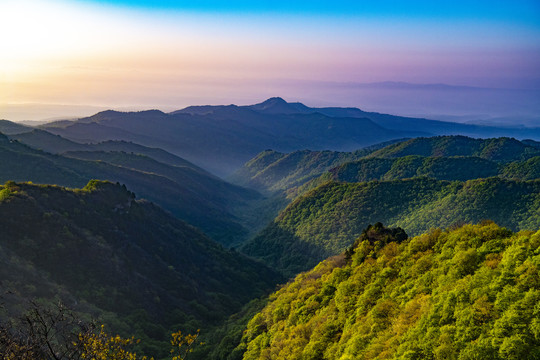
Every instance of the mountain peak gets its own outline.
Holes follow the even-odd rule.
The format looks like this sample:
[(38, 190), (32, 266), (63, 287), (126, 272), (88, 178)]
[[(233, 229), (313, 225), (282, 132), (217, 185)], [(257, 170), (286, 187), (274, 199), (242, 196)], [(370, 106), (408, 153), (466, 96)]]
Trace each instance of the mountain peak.
[(281, 104), (288, 104), (283, 98), (279, 97), (272, 97), (264, 101), (261, 105), (264, 104), (270, 105)]
[(122, 112), (110, 109), (108, 110), (101, 111), (93, 115), (94, 116), (109, 116), (113, 115), (122, 114), (120, 113)]
[(249, 106), (247, 107), (258, 112), (268, 113), (273, 114), (284, 114), (305, 113), (310, 112), (310, 109), (303, 104), (298, 102), (296, 103), (289, 103), (280, 97), (272, 97), (261, 103)]
[(250, 106), (252, 108), (257, 108), (257, 110), (265, 110), (274, 108), (279, 107), (288, 107), (289, 103), (286, 102), (283, 98), (279, 97), (272, 97), (260, 103)]

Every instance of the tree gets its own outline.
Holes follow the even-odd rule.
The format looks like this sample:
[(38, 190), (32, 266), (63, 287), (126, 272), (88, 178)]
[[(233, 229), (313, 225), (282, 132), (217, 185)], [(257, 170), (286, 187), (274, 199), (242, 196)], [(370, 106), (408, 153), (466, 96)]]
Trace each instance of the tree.
[[(95, 322), (85, 322), (63, 304), (59, 302), (52, 306), (47, 307), (31, 301), (30, 308), (22, 317), (8, 322), (0, 323), (0, 359), (7, 360), (154, 360), (146, 356), (140, 356), (131, 350), (132, 346), (140, 342), (133, 337), (125, 339), (118, 335), (112, 336), (107, 333), (104, 325), (96, 326)], [(171, 360), (185, 360), (196, 343), (200, 333), (183, 335), (180, 330), (171, 335)]]

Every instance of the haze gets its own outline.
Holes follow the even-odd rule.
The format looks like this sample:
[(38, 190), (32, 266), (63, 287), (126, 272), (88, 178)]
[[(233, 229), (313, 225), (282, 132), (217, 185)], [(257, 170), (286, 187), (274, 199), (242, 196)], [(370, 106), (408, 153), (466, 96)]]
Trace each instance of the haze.
[[(127, 109), (158, 108), (167, 111), (193, 104), (250, 104), (275, 95), (291, 101), (301, 101), (311, 106), (355, 106), (368, 110), (407, 115), (422, 115), (441, 118), (448, 116), (465, 121), (499, 118), (501, 122), (538, 126), (540, 86), (540, 5), (536, 0), (467, 2), (389, 1), (370, 2), (334, 1), (289, 2), (205, 1), (192, 3), (179, 1), (112, 1), (2, 0), (0, 7), (0, 117), (12, 120), (36, 120), (55, 117), (88, 115), (104, 108)], [(445, 84), (454, 86), (421, 86), (417, 84)]]

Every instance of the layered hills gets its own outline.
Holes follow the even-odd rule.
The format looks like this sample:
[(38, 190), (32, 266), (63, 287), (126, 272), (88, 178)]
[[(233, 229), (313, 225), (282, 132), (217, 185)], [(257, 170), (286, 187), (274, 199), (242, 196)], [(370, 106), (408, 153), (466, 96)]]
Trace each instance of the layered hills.
[(352, 152), (324, 151), (300, 150), (289, 153), (283, 153), (272, 150), (267, 150), (262, 152), (248, 162), (241, 168), (228, 178), (232, 182), (244, 186), (256, 189), (265, 193), (270, 193), (280, 191), (285, 191), (292, 188), (300, 186), (329, 170), (342, 164), (362, 158), (377, 150), (383, 148), (391, 143), (398, 142), (401, 140), (394, 140), (363, 148)]
[(443, 134), (461, 134), (484, 137), (494, 136), (540, 137), (539, 129), (520, 129), (498, 128), (403, 117), (367, 112), (354, 108), (311, 108), (299, 103), (288, 103), (280, 98), (272, 98), (262, 103), (249, 106), (191, 106), (168, 114), (155, 110), (125, 113), (113, 111), (106, 111), (74, 121), (60, 121), (40, 126), (45, 130), (78, 142), (99, 142), (107, 140), (122, 140), (164, 149), (199, 165), (221, 176), (229, 175), (257, 154), (267, 149), (283, 152), (292, 152), (300, 149), (346, 151), (353, 151), (363, 147), (394, 139)]
[(2, 232), (0, 239), (0, 267), (2, 290), (12, 295), (3, 299), (4, 311), (13, 312), (24, 303), (24, 299), (35, 298), (44, 303), (60, 299), (78, 311), (99, 317), (112, 330), (143, 338), (147, 353), (165, 356), (169, 334), (175, 330), (193, 331), (200, 327), (206, 332), (251, 299), (263, 295), (282, 279), (275, 272), (233, 251), (227, 250), (191, 226), (171, 216), (152, 203), (136, 200), (134, 194), (121, 185), (92, 180), (82, 189), (70, 189), (54, 186), (9, 182), (0, 188), (0, 225)]
[(504, 137), (498, 138), (480, 139), (476, 139), (464, 136), (439, 136), (441, 137), (419, 138), (411, 139), (398, 143), (392, 144), (369, 155), (371, 157), (400, 157), (408, 155), (435, 156), (473, 156), (495, 161), (507, 162), (511, 161), (526, 160), (532, 157), (540, 155), (538, 148), (525, 142), (521, 142), (513, 138)]
[(111, 140), (97, 143), (80, 143), (69, 140), (40, 129), (33, 129), (27, 132), (9, 135), (9, 139), (14, 139), (31, 147), (37, 149), (54, 154), (64, 154), (68, 152), (81, 151), (98, 151), (131, 153), (145, 155), (160, 162), (170, 165), (188, 167), (203, 172), (205, 171), (191, 162), (158, 148), (153, 148), (140, 145), (132, 142)]
[(424, 177), (403, 180), (350, 183), (329, 182), (318, 187), (297, 198), (271, 223), (254, 238), (243, 246), (242, 251), (257, 258), (289, 275), (308, 269), (327, 257), (339, 253), (349, 246), (368, 224), (381, 221), (392, 226), (399, 226), (414, 236), (435, 227), (446, 227), (462, 223), (475, 223), (485, 219), (491, 219), (513, 230), (532, 229), (540, 228), (540, 180), (526, 181), (506, 180), (496, 177), (458, 182), (443, 181)]
[(17, 134), (27, 132), (32, 130), (32, 128), (18, 123), (6, 120), (0, 120), (0, 133), (9, 134)]
[[(17, 315), (28, 298), (45, 305), (61, 300), (84, 318), (96, 317), (114, 332), (143, 339), (140, 352), (165, 358), (170, 332), (191, 333), (200, 328), (205, 344), (190, 355), (197, 359), (221, 359), (494, 358), (538, 358), (539, 333), (536, 319), (540, 288), (538, 254), (540, 219), (540, 158), (540, 129), (516, 129), (452, 123), (366, 112), (355, 108), (314, 108), (273, 98), (251, 106), (193, 106), (169, 113), (156, 110), (133, 112), (104, 111), (88, 118), (53, 122), (34, 129), (0, 120), (0, 152), (0, 204), (0, 288), (0, 322)], [(300, 272), (306, 270), (268, 299), (264, 295)], [(509, 137), (480, 139), (455, 134), (478, 137), (511, 136), (534, 139), (520, 141)], [(235, 186), (216, 176), (228, 176)]]
[(531, 180), (540, 178), (540, 155), (524, 161), (516, 161), (503, 164), (478, 157), (427, 157), (412, 155), (396, 158), (368, 158), (343, 164), (331, 170), (316, 181), (320, 183), (330, 179), (347, 182), (357, 182), (375, 180), (392, 180), (424, 176), (442, 180), (456, 180), (463, 181), (472, 179), (496, 176), (512, 179)]
[(409, 240), (401, 229), (386, 229), (378, 224), (368, 227), (346, 253), (326, 260), (308, 272), (300, 274), (291, 282), (269, 297), (271, 302), (250, 320), (241, 342), (234, 352), (236, 359), (440, 359), (540, 359), (540, 314), (538, 304), (540, 300), (540, 232), (513, 232), (489, 222), (479, 225), (468, 225), (448, 231), (434, 230)]
[(440, 136), (436, 137), (408, 139), (379, 144), (353, 152), (324, 152), (304, 150), (285, 154), (268, 150), (261, 153), (247, 163), (230, 178), (235, 183), (266, 192), (275, 192), (293, 190), (311, 181), (313, 182), (301, 190), (312, 188), (329, 180), (346, 181), (351, 182), (377, 180), (391, 180), (421, 176), (427, 176), (442, 180), (466, 180), (494, 176), (526, 180), (540, 177), (540, 169), (538, 165), (540, 152), (533, 142), (521, 141), (510, 138), (498, 138), (478, 139), (462, 136)]
[(343, 251), (360, 233), (364, 227), (371, 223), (382, 221), (392, 226), (401, 226), (409, 233), (415, 235), (426, 231), (433, 227), (446, 227), (461, 223), (473, 223), (489, 218), (513, 230), (540, 228), (539, 200), (540, 152), (536, 146), (510, 138), (477, 139), (461, 136), (441, 136), (436, 137), (410, 139), (372, 147), (352, 153), (334, 152), (298, 151), (287, 154), (270, 151), (263, 152), (246, 164), (233, 178), (240, 183), (279, 196), (286, 194), (291, 204), (253, 238), (243, 245), (242, 251), (263, 261), (289, 275), (308, 269), (327, 257)]
[[(89, 149), (124, 150), (120, 151), (87, 151), (72, 152), (61, 155), (54, 155), (33, 149), (17, 141), (0, 134), (0, 181), (30, 181), (43, 184), (53, 184), (75, 188), (82, 187), (90, 180), (96, 178), (125, 184), (140, 197), (152, 200), (176, 216), (202, 229), (218, 241), (229, 244), (240, 241), (247, 232), (232, 211), (237, 206), (241, 206), (260, 197), (257, 193), (229, 184), (186, 161), (162, 150), (146, 148), (135, 144), (120, 142), (107, 142), (89, 146)], [(163, 163), (140, 153), (147, 153), (169, 163)], [(139, 153), (125, 152), (133, 149)]]
[(41, 127), (48, 131), (79, 142), (98, 142), (108, 140), (121, 140), (132, 141), (146, 146), (159, 147), (189, 160), (219, 175), (229, 174), (262, 150), (270, 148), (282, 151), (292, 151), (303, 148), (318, 149), (353, 150), (373, 143), (396, 138), (420, 135), (420, 133), (395, 131), (386, 129), (365, 118), (336, 118), (316, 113), (312, 114), (265, 114), (246, 108), (231, 105), (212, 108), (210, 111), (196, 107), (168, 114), (157, 111), (147, 111), (135, 113), (124, 113), (109, 111), (73, 122), (52, 123)]

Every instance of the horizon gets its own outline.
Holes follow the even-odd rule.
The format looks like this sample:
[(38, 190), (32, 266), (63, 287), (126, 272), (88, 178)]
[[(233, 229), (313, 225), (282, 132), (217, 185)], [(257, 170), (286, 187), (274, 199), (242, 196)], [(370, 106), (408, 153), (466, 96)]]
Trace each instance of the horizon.
[[(224, 3), (210, 0), (194, 3), (169, 0), (4, 0), (0, 6), (0, 28), (7, 36), (0, 40), (4, 55), (0, 62), (0, 118), (17, 121), (88, 115), (91, 109), (161, 109), (165, 111), (200, 104), (252, 104), (273, 96), (306, 103), (310, 106), (347, 106), (399, 115), (449, 116), (485, 119), (496, 117), (538, 118), (540, 107), (536, 100), (540, 93), (540, 4), (532, 0), (521, 0), (517, 3), (477, 1), (472, 5), (464, 1), (434, 4), (430, 2), (386, 0), (375, 4), (349, 1), (325, 2), (261, 2), (235, 1)], [(445, 84), (450, 89), (398, 89), (400, 83), (420, 85)], [(458, 93), (454, 87), (483, 88), (475, 94)]]
[[(75, 120), (91, 116), (103, 111), (134, 112), (153, 110), (157, 110), (168, 113), (183, 109), (192, 106), (248, 106), (264, 102), (272, 98), (280, 98), (289, 103), (301, 103), (312, 108), (336, 107), (349, 108), (357, 108), (364, 111), (416, 118), (425, 118), (433, 120), (519, 128), (524, 127), (532, 128), (540, 127), (539, 105), (535, 100), (539, 97), (540, 92), (533, 90), (517, 91), (502, 89), (490, 89), (459, 87), (454, 87), (444, 84), (423, 84), (397, 83), (397, 89), (387, 89), (387, 85), (393, 86), (394, 82), (379, 82), (381, 83), (359, 84), (367, 86), (364, 90), (370, 93), (372, 104), (367, 106), (358, 106), (354, 103), (326, 101), (318, 102), (303, 99), (284, 97), (278, 94), (264, 98), (241, 102), (215, 102), (187, 103), (175, 105), (155, 106), (150, 104), (144, 105), (122, 106), (97, 106), (78, 104), (37, 104), (29, 103), (0, 105), (1, 115), (0, 120), (7, 120), (26, 124), (32, 126), (62, 120)], [(414, 103), (420, 93), (427, 95), (433, 107), (431, 111), (424, 107), (424, 112), (421, 111), (423, 104)], [(463, 102), (473, 106), (464, 110), (461, 106), (457, 112), (452, 108), (460, 98), (447, 99), (448, 93), (458, 95)], [(508, 104), (516, 101), (520, 101), (531, 108), (520, 108), (521, 112), (505, 111)], [(471, 102), (469, 95), (478, 91), (486, 93), (483, 97), (483, 102), (478, 103), (479, 95)], [(495, 112), (483, 111), (488, 102), (490, 107), (495, 107)], [(489, 96), (492, 91), (501, 92), (497, 97)], [(437, 99), (437, 93), (445, 98)], [(388, 102), (389, 94), (393, 101)], [(386, 93), (381, 97), (380, 92)], [(449, 102), (450, 107), (444, 103)]]

